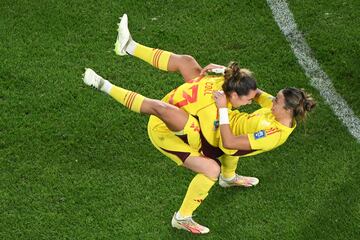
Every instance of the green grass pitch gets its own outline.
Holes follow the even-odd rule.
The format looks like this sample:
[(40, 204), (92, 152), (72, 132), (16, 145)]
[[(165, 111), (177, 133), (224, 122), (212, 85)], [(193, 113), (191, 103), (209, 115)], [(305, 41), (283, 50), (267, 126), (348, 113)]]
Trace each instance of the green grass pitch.
[[(203, 67), (211, 62), (225, 65), (233, 59), (254, 72), (261, 88), (273, 94), (285, 86), (305, 87), (318, 101), (318, 106), (305, 125), (299, 126), (286, 143), (274, 151), (240, 160), (238, 173), (259, 177), (261, 183), (254, 189), (222, 189), (216, 184), (194, 218), (211, 229), (211, 233), (200, 238), (208, 239), (356, 239), (360, 234), (359, 144), (335, 116), (316, 90), (312, 87), (275, 22), (266, 1), (249, 0), (239, 1), (187, 1), (183, 0), (155, 1), (104, 1), (2, 0), (0, 6), (0, 107), (1, 111), (0, 132), (0, 239), (193, 239), (189, 233), (173, 229), (170, 224), (171, 216), (179, 207), (193, 173), (178, 167), (154, 148), (149, 141), (146, 128), (148, 117), (130, 112), (110, 98), (85, 86), (80, 79), (85, 67), (90, 67), (116, 84), (150, 97), (158, 99), (183, 82), (178, 74), (162, 72), (135, 58), (116, 56), (112, 50), (115, 40), (118, 17), (126, 12), (129, 16), (129, 26), (134, 39), (145, 45), (194, 56)], [(360, 1), (322, 0), (290, 0), (289, 5), (300, 28), (313, 51), (314, 56), (332, 80), (337, 91), (341, 94), (358, 117), (360, 116), (360, 27)]]

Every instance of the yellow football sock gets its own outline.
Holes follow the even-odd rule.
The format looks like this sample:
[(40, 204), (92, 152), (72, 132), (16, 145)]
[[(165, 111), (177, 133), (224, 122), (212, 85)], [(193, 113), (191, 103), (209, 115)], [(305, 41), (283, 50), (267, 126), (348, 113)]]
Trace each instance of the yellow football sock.
[(168, 67), (169, 60), (172, 53), (170, 52), (158, 49), (150, 48), (142, 45), (136, 42), (136, 46), (133, 55), (147, 62), (153, 66), (157, 68), (162, 70), (167, 71)]
[(204, 175), (200, 173), (198, 173), (193, 179), (190, 184), (182, 204), (179, 210), (179, 214), (183, 217), (193, 216), (191, 215), (204, 200), (207, 196), (209, 191), (214, 184), (215, 184), (216, 180), (211, 179)]
[(236, 175), (235, 174), (235, 173), (239, 159), (239, 156), (225, 156), (220, 159), (221, 161), (221, 173), (224, 178), (230, 178)]
[(135, 112), (136, 112), (140, 113), (140, 109), (145, 97), (137, 93), (112, 85), (109, 94), (111, 96), (126, 107)]

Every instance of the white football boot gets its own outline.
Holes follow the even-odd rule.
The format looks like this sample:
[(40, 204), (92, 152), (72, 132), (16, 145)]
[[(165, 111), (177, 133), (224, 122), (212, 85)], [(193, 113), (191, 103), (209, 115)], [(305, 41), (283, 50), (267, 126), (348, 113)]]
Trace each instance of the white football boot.
[(104, 79), (93, 71), (93, 70), (89, 68), (85, 68), (85, 72), (83, 75), (83, 80), (86, 85), (93, 87), (100, 90), (104, 84), (105, 83), (105, 79)]
[(127, 55), (126, 48), (128, 44), (132, 39), (128, 28), (128, 19), (127, 14), (124, 14), (121, 18), (121, 20), (119, 24), (118, 25), (118, 33), (116, 41), (114, 50), (117, 55), (122, 56)]
[(175, 212), (171, 222), (172, 227), (179, 229), (185, 230), (190, 232), (194, 234), (205, 234), (209, 232), (210, 231), (208, 228), (197, 223), (191, 218), (193, 217), (189, 217), (182, 219), (177, 219), (176, 216), (177, 213)]
[(219, 185), (224, 188), (236, 186), (243, 187), (251, 187), (255, 186), (259, 183), (259, 179), (255, 177), (240, 176), (237, 173), (233, 179), (228, 181), (224, 179), (222, 175), (220, 173), (219, 181)]

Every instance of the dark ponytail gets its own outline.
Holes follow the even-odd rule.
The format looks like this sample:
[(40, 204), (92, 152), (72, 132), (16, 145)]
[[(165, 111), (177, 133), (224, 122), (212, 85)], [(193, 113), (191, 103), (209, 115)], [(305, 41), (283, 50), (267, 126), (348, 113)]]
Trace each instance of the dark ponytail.
[(252, 72), (247, 69), (240, 68), (237, 62), (230, 62), (228, 66), (225, 70), (224, 79), (224, 83), (222, 86), (223, 92), (229, 97), (230, 93), (235, 91), (239, 96), (244, 96), (248, 94), (250, 90), (256, 90), (257, 88), (256, 81), (254, 77), (252, 76)]
[(311, 95), (307, 93), (302, 89), (299, 89), (290, 87), (282, 90), (285, 100), (285, 108), (287, 109), (291, 109), (293, 112), (293, 116), (298, 120), (303, 121), (307, 118), (307, 113), (311, 111), (316, 105), (316, 104), (315, 100), (311, 97)]

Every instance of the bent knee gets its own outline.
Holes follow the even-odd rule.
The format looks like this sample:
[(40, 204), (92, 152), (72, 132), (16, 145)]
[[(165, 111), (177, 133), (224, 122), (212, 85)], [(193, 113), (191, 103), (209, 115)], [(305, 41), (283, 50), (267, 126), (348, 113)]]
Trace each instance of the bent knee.
[(190, 55), (182, 55), (182, 60), (188, 67), (192, 67), (194, 69), (201, 70), (201, 68), (197, 61), (196, 62), (195, 58)]
[(219, 177), (221, 169), (219, 165), (213, 160), (212, 161), (212, 162), (207, 170), (205, 174), (206, 176), (212, 179), (217, 179)]
[(190, 55), (181, 55), (181, 58), (184, 63), (197, 63), (195, 59)]

